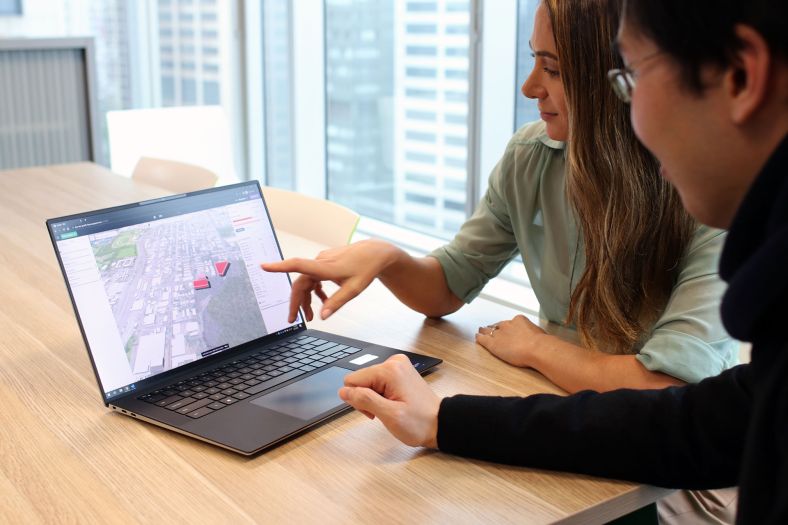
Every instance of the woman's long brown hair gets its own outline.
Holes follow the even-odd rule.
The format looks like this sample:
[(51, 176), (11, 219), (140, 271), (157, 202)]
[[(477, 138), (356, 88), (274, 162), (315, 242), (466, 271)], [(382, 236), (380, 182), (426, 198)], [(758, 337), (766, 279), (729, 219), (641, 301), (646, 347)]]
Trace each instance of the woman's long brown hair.
[(544, 0), (554, 31), (569, 117), (567, 193), (576, 215), (583, 238), (586, 266), (571, 296), (568, 319), (576, 324), (583, 345), (610, 353), (633, 353), (650, 333), (653, 324), (664, 310), (680, 270), (680, 264), (695, 230), (695, 223), (684, 210), (676, 191), (660, 176), (658, 162), (636, 139), (629, 118), (629, 107), (619, 101), (609, 85), (606, 74), (609, 69), (624, 66), (614, 48), (621, 0)]

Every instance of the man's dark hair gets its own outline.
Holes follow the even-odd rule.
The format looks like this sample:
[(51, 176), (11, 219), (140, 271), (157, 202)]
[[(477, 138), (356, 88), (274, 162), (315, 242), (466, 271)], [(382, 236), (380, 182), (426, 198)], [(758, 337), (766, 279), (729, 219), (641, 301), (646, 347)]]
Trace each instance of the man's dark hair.
[(751, 27), (761, 34), (773, 54), (783, 60), (788, 59), (788, 0), (625, 0), (623, 18), (626, 24), (641, 32), (678, 63), (684, 84), (694, 91), (702, 92), (704, 88), (700, 72), (702, 66), (710, 65), (724, 67), (732, 65), (736, 51), (740, 50), (741, 44), (734, 31), (736, 25), (743, 24)]

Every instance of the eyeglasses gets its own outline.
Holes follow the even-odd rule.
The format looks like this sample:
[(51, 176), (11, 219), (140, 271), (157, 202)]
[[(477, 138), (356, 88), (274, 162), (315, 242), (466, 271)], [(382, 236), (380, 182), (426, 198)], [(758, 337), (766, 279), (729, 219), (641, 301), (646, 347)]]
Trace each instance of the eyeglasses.
[(632, 95), (636, 82), (635, 72), (633, 68), (636, 64), (640, 64), (663, 53), (659, 51), (635, 61), (629, 65), (619, 69), (611, 69), (607, 75), (613, 90), (620, 100), (626, 104), (631, 103)]

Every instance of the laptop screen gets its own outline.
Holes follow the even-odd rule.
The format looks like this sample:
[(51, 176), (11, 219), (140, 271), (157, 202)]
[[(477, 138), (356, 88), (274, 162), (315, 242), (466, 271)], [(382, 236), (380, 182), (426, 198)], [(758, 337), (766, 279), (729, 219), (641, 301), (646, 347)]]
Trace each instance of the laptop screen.
[(282, 333), (300, 328), (302, 322), (300, 315), (294, 324), (287, 322), (291, 285), (287, 275), (263, 272), (259, 263), (283, 259), (256, 182), (251, 182), (145, 202), (52, 221), (48, 223), (102, 388), (108, 398), (135, 390), (140, 381), (273, 333)]

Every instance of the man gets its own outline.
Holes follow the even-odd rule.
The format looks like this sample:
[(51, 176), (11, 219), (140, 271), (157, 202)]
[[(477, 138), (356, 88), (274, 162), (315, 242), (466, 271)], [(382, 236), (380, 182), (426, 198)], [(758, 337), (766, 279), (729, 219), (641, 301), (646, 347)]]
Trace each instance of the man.
[(722, 303), (723, 322), (733, 337), (753, 343), (752, 362), (695, 385), (648, 391), (621, 390), (600, 394), (585, 391), (569, 397), (539, 395), (522, 398), (461, 396), (439, 399), (402, 356), (349, 375), (339, 397), (372, 417), (378, 417), (394, 435), (408, 445), (434, 447), (446, 452), (498, 462), (569, 471), (685, 489), (740, 487), (738, 523), (788, 523), (788, 332), (784, 327), (788, 309), (788, 41), (788, 3), (783, 0), (660, 0), (628, 0), (617, 42), (628, 68), (610, 73), (618, 94), (631, 105), (631, 117), (636, 134), (663, 164), (664, 176), (676, 186), (689, 213), (708, 225), (731, 229), (720, 263), (720, 275), (730, 284)]

